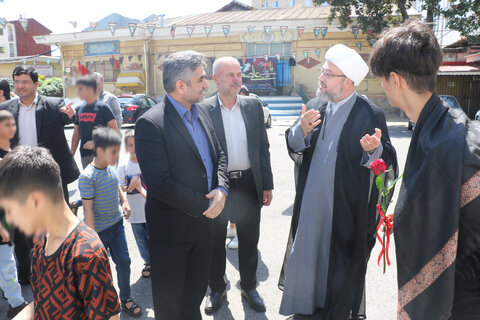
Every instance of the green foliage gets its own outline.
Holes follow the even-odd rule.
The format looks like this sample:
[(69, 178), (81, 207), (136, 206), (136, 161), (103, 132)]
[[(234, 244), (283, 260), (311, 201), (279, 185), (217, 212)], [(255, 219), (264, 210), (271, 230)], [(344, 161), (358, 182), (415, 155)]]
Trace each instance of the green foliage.
[(42, 78), (39, 79), (39, 86), (37, 90), (39, 94), (50, 97), (63, 97), (63, 80), (57, 77), (53, 77), (48, 79)]
[(479, 26), (480, 18), (480, 0), (461, 0), (452, 2), (450, 9), (442, 10), (442, 13), (449, 19), (447, 25), (448, 28), (459, 31), (463, 37), (467, 37), (470, 41), (475, 42), (480, 42), (480, 30)]

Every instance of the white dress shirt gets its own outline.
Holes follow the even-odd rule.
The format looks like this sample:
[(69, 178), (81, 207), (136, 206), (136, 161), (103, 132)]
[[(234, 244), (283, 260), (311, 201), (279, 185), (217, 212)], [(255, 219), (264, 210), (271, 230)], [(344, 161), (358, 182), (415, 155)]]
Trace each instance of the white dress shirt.
[(32, 103), (28, 106), (23, 104), (20, 99), (19, 104), (18, 126), (19, 132), (19, 145), (26, 145), (34, 147), (38, 146), (37, 132), (36, 125), (36, 109), (38, 98), (38, 93), (37, 93)]
[(226, 140), (228, 157), (228, 171), (248, 170), (251, 166), (249, 158), (246, 128), (242, 113), (240, 108), (238, 95), (234, 106), (230, 110), (224, 106), (219, 96), (218, 99), (220, 104), (222, 117)]

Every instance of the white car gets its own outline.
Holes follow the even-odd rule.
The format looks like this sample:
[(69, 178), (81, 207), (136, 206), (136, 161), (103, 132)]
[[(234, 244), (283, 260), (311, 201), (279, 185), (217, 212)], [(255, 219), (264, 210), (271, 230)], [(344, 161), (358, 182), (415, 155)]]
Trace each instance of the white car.
[(263, 108), (264, 116), (264, 120), (266, 128), (270, 128), (272, 125), (272, 117), (267, 103), (263, 102), (263, 100), (258, 96), (254, 94), (250, 94), (250, 96), (254, 97), (260, 100), (262, 104)]

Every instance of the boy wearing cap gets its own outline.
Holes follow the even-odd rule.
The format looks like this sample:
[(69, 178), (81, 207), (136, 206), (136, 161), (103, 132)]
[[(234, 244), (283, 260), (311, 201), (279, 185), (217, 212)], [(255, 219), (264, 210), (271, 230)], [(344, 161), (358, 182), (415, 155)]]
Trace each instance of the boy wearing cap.
[(390, 168), (393, 177), (397, 171), (396, 153), (390, 141), (384, 113), (364, 96), (358, 95), (355, 89), (368, 73), (368, 66), (358, 53), (344, 45), (335, 45), (326, 52), (326, 62), (320, 70), (318, 97), (302, 107), (301, 117), (286, 133), (288, 151), (298, 167), (297, 192), (294, 205), (291, 229), (279, 285), (284, 291), (280, 311), (281, 315), (293, 315), (290, 319), (365, 319), (364, 286), (367, 263), (370, 252), (375, 243), (376, 207), (378, 200), (378, 190), (371, 180), (370, 163), (382, 157)]

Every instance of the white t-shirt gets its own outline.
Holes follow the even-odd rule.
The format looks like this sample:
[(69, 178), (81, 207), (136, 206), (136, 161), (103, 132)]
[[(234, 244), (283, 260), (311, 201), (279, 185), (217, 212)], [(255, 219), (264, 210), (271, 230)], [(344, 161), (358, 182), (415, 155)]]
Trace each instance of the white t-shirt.
[[(127, 192), (127, 199), (129, 203), (131, 210), (131, 217), (127, 220), (131, 223), (146, 223), (145, 214), (145, 205), (146, 199), (135, 189), (131, 194)], [(129, 161), (125, 164), (119, 166), (118, 173), (119, 182), (120, 186), (124, 186), (128, 188), (128, 186), (133, 176), (137, 175), (141, 178), (143, 187), (146, 191), (146, 188), (144, 182), (140, 169), (139, 164)]]

